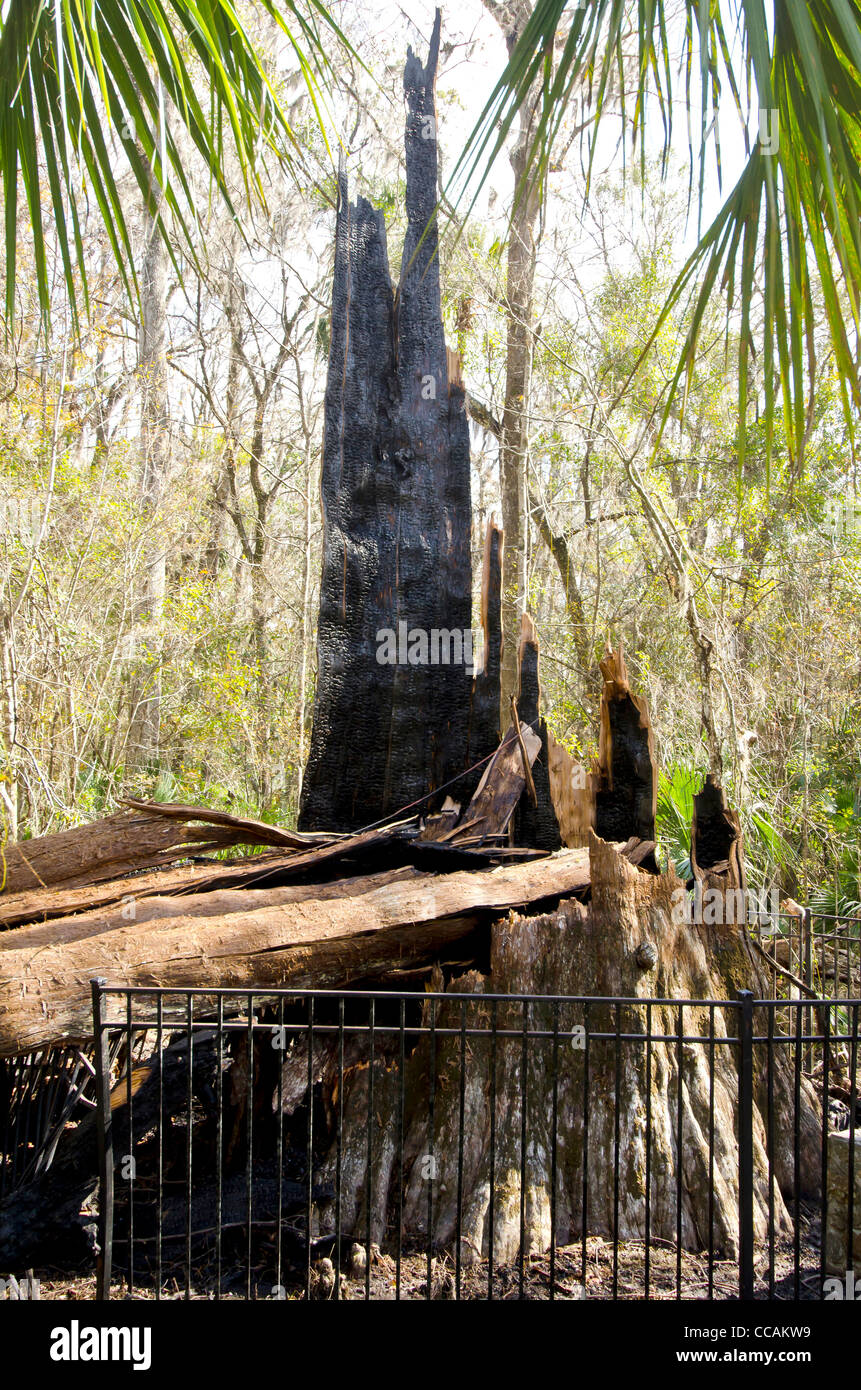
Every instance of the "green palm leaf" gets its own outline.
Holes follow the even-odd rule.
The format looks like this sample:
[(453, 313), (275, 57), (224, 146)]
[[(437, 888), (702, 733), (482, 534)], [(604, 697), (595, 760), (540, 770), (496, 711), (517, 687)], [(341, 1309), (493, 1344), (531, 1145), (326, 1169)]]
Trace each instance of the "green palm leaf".
[[(578, 87), (589, 94), (593, 116), (589, 170), (612, 87), (628, 92), (627, 113), (636, 138), (642, 139), (648, 103), (657, 101), (662, 118), (664, 168), (672, 139), (672, 109), (681, 81), (689, 119), (700, 120), (700, 139), (691, 143), (691, 177), (698, 167), (699, 207), (703, 196), (703, 172), (714, 135), (708, 132), (726, 84), (736, 110), (757, 126), (759, 111), (778, 138), (774, 151), (758, 140), (747, 141), (747, 165), (675, 282), (655, 332), (680, 301), (690, 300), (689, 332), (680, 357), (663, 421), (688, 382), (710, 298), (723, 293), (731, 321), (739, 325), (739, 478), (744, 467), (750, 357), (760, 346), (768, 440), (779, 408), (792, 458), (800, 465), (805, 430), (806, 401), (815, 364), (817, 300), (823, 304), (829, 343), (840, 379), (850, 440), (861, 399), (857, 351), (861, 289), (861, 3), (857, 0), (776, 0), (769, 15), (762, 0), (684, 0), (682, 77), (674, 80), (675, 56), (668, 27), (679, 8), (662, 0), (539, 0), (451, 176), (454, 188), (479, 190), (534, 82), (540, 83), (541, 100), (526, 178), (542, 180), (569, 101)], [(636, 64), (622, 58), (623, 38), (632, 16)], [(759, 284), (762, 292), (761, 327), (754, 336), (751, 311)], [(546, 61), (556, 43), (559, 55), (552, 73)], [(752, 94), (745, 114), (741, 86)], [(736, 35), (741, 48), (734, 67), (732, 55)]]
[[(80, 232), (80, 204), (85, 193), (95, 199), (129, 292), (136, 292), (131, 240), (117, 183), (117, 145), (122, 147), (147, 207), (166, 238), (169, 221), (181, 231), (194, 257), (194, 207), (185, 160), (173, 130), (185, 130), (230, 211), (235, 212), (226, 174), (226, 149), (235, 151), (246, 192), (263, 199), (261, 167), (267, 152), (297, 177), (301, 166), (301, 147), (254, 46), (230, 0), (7, 0), (0, 24), (0, 173), (3, 183), (6, 242), (6, 320), (12, 322), (15, 308), (16, 233), (19, 199), (23, 195), (32, 236), (41, 310), (47, 320), (50, 305), (44, 203), (55, 223), (72, 312), (77, 316), (76, 278), (86, 304), (87, 278)], [(321, 0), (257, 0), (291, 45), (325, 139), (322, 93), (333, 66), (327, 50), (348, 43)]]

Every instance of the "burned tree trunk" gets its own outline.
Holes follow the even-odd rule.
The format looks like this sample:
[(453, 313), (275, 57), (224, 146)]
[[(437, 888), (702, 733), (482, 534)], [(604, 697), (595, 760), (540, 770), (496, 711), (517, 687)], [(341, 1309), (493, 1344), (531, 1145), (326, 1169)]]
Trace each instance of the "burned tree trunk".
[(388, 265), (383, 214), (361, 198), (349, 204), (345, 174), (340, 177), (322, 477), (324, 548), (318, 639), (318, 676), (311, 745), (300, 814), (301, 827), (349, 829), (373, 822), (426, 795), (465, 767), (471, 668), (470, 462), (465, 398), (456, 361), (447, 351), (442, 325), (436, 227), (437, 161), (434, 91), (440, 31), (438, 11), (426, 67), (410, 50), (403, 77), (408, 110), (405, 139), (407, 227), (399, 289), (393, 294)]
[(595, 791), (595, 832), (607, 840), (622, 839), (632, 836), (645, 840), (653, 840), (657, 797), (657, 779), (652, 728), (645, 700), (631, 692), (621, 643), (615, 652), (608, 647), (600, 666), (604, 681), (601, 704), (598, 764)]
[(540, 713), (539, 646), (534, 624), (528, 615), (523, 615), (518, 658), (519, 681), (517, 707), (520, 718), (534, 730), (542, 744), (532, 770), (536, 796), (534, 801), (521, 799), (515, 821), (515, 840), (517, 844), (531, 846), (552, 852), (560, 848), (562, 843), (559, 824), (551, 793), (549, 766), (549, 741), (546, 721)]
[[(340, 1229), (384, 1242), (394, 1223), (441, 1249), (459, 1240), (462, 1261), (488, 1257), (492, 1232), (495, 1263), (548, 1247), (554, 1207), (556, 1243), (564, 1244), (583, 1234), (664, 1240), (737, 1258), (739, 1233), (739, 1074), (737, 997), (742, 989), (767, 999), (768, 983), (733, 900), (745, 882), (740, 826), (719, 788), (710, 782), (699, 796), (692, 833), (693, 861), (721, 902), (722, 909), (704, 917), (672, 868), (661, 874), (654, 857), (655, 759), (646, 703), (631, 692), (621, 652), (605, 656), (600, 755), (594, 777), (596, 820), (622, 837), (647, 835), (625, 853), (588, 828), (591, 901), (565, 900), (549, 915), (499, 918), (492, 927), (487, 974), (472, 969), (451, 981), (445, 998), (426, 1001), (424, 1024), (403, 1064), (385, 1052), (344, 1072), (341, 1136), (321, 1169), (324, 1181), (341, 1164)], [(788, 1201), (815, 1196), (820, 1186), (821, 1114), (808, 1080), (795, 1075), (788, 1051), (759, 1051), (754, 1062), (753, 1160), (755, 1233), (764, 1237), (772, 1209), (776, 1234), (791, 1229)], [(323, 1204), (318, 1214), (321, 1230), (333, 1229), (339, 1215)], [(485, 1000), (488, 995), (539, 996), (526, 1001)], [(394, 1148), (399, 1126), (404, 1134), (403, 1163)], [(716, 1000), (713, 1009), (674, 1000)], [(545, 1036), (524, 1044), (522, 1030)]]

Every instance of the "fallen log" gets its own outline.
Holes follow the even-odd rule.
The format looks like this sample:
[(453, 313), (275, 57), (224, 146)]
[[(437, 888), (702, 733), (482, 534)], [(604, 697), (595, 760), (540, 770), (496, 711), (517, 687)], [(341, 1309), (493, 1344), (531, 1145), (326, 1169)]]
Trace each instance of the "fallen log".
[(100, 975), (116, 986), (189, 988), (339, 987), (395, 967), (406, 968), (432, 960), (443, 945), (471, 932), (481, 917), (570, 894), (589, 884), (588, 851), (566, 850), (536, 862), (504, 866), (481, 873), (465, 872), (387, 885), (355, 898), (286, 903), (204, 920), (188, 915), (124, 927), (76, 941), (4, 951), (0, 960), (0, 1056), (10, 1056), (69, 1039), (85, 1039), (91, 1034), (89, 981)]
[(65, 884), (58, 888), (0, 896), (0, 925), (8, 926), (114, 904), (152, 892), (159, 895), (197, 893), (226, 885), (264, 884), (268, 879), (302, 875), (321, 867), (329, 867), (337, 861), (381, 849), (400, 836), (400, 826), (383, 827), (353, 836), (330, 838), (318, 847), (304, 852), (291, 851), (245, 859), (238, 863), (223, 863), (165, 868), (159, 873), (112, 878), (104, 882), (72, 887)]
[(324, 901), (355, 897), (388, 885), (421, 877), (417, 868), (408, 865), (382, 873), (362, 875), (321, 884), (315, 883), (273, 888), (230, 888), (192, 894), (178, 901), (176, 896), (153, 895), (135, 896), (130, 892), (138, 880), (125, 880), (126, 900), (122, 907), (76, 914), (17, 928), (0, 934), (0, 952), (69, 943), (113, 931), (134, 923), (138, 925), (178, 917), (193, 918), (225, 917), (235, 912), (245, 912), (265, 907), (312, 900)]
[(61, 883), (69, 887), (92, 883), (182, 857), (182, 851), (209, 852), (248, 841), (246, 832), (222, 825), (189, 825), (169, 819), (164, 815), (136, 810), (126, 810), (99, 821), (54, 834), (6, 845), (1, 851), (0, 890), (11, 894)]
[(294, 831), (250, 818), (240, 817), (227, 812), (178, 803), (146, 802), (125, 797), (123, 804), (135, 810), (187, 822), (197, 821), (234, 830), (243, 837), (241, 842), (299, 849), (309, 849), (327, 841), (341, 838), (338, 834), (320, 832), (311, 834)]

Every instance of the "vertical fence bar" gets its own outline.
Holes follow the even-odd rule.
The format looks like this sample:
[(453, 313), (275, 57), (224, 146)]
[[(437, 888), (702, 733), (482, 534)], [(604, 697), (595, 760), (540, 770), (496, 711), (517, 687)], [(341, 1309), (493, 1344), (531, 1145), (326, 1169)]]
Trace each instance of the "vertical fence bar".
[(405, 1040), (406, 1002), (402, 997), (400, 1001), (399, 1026), (399, 1068), (398, 1091), (398, 1186), (397, 1190), (398, 1210), (395, 1299), (399, 1301), (401, 1297), (402, 1254), (403, 1248), (404, 1176), (405, 1074), (406, 1045)]
[(277, 1145), (277, 1175), (278, 1187), (276, 1203), (276, 1257), (275, 1286), (280, 1292), (282, 1288), (282, 1270), (283, 1252), (282, 1247), (283, 1215), (284, 1155), (284, 1122), (283, 1107), (284, 1103), (283, 1090), (284, 1063), (286, 1051), (285, 1001), (282, 995), (279, 1001), (277, 1039), (279, 1046), (277, 1053), (278, 1063), (278, 1079), (276, 1093), (276, 1102), (278, 1113), (276, 1147)]
[(713, 1301), (714, 1295), (714, 1175), (715, 1116), (714, 1101), (715, 1079), (715, 1011), (713, 1003), (709, 1008), (709, 1184), (708, 1223), (708, 1299)]
[(676, 1045), (677, 1076), (676, 1115), (676, 1140), (677, 1150), (676, 1173), (676, 1248), (675, 1252), (676, 1270), (676, 1298), (681, 1300), (682, 1268), (683, 1217), (682, 1201), (683, 1185), (682, 1181), (683, 1149), (683, 1094), (684, 1060), (683, 1048), (684, 1026), (683, 1020), (684, 1006), (678, 1005)]
[(459, 1301), (461, 1297), (462, 1259), (462, 1217), (463, 1195), (465, 1118), (466, 1058), (466, 1009), (467, 1001), (465, 997), (461, 1002), (460, 1039), (458, 1143), (457, 1172), (455, 1275), (455, 1298)]
[(527, 1116), (527, 1070), (528, 1060), (527, 1047), (528, 1025), (528, 1002), (525, 998), (522, 1002), (521, 1019), (521, 1053), (520, 1170), (519, 1195), (520, 1200), (519, 1219), (519, 1255), (518, 1298), (522, 1300), (524, 1296), (525, 1274), (526, 1197)]
[(649, 1300), (651, 1266), (651, 1141), (652, 1119), (652, 1005), (650, 1001), (646, 1006), (646, 1105), (645, 1128), (645, 1182), (644, 1299)]
[(820, 1295), (826, 1272), (826, 1236), (828, 1217), (828, 1145), (829, 1123), (829, 1083), (831, 1068), (830, 1046), (831, 1042), (831, 1008), (827, 1005), (822, 1011), (822, 1020), (823, 1042), (822, 1057), (823, 1063), (821, 1104), (822, 1110), (821, 1161), (820, 1191), (821, 1195), (820, 1222)]
[(246, 1297), (249, 1301), (252, 1296), (253, 1222), (253, 1144), (254, 1066), (255, 1040), (254, 1035), (254, 996), (248, 995), (247, 1061), (246, 1102), (245, 1108), (246, 1126), (246, 1215), (247, 1225), (246, 1248)]
[(615, 1032), (614, 1045), (614, 1127), (613, 1172), (613, 1256), (612, 1297), (614, 1302), (618, 1297), (620, 1173), (621, 1105), (621, 1005), (616, 1001), (614, 1013)]
[(490, 1078), (490, 1138), (489, 1211), (488, 1234), (488, 1301), (492, 1301), (493, 1296), (494, 1245), (495, 1225), (496, 1152), (497, 1064), (497, 1047), (498, 1001), (494, 998), (491, 1002)]
[(366, 1250), (365, 1273), (365, 1300), (370, 1301), (371, 1264), (373, 1184), (373, 1143), (375, 1040), (375, 999), (371, 998), (369, 1002), (368, 1035), (369, 1058), (368, 1063), (367, 1158), (366, 1193)]
[(91, 981), (95, 1050), (97, 1097), (97, 1137), (99, 1168), (99, 1251), (97, 1263), (97, 1298), (102, 1301), (109, 1300), (111, 1286), (114, 1198), (113, 1182), (114, 1170), (110, 1097), (110, 1067), (109, 1048), (102, 1011), (102, 992), (108, 981), (102, 976)]
[(849, 1098), (849, 1138), (847, 1184), (848, 1192), (846, 1270), (855, 1270), (854, 1242), (855, 1224), (855, 1197), (856, 1177), (855, 1170), (856, 1140), (856, 1115), (858, 1094), (857, 1087), (857, 1054), (859, 1013), (857, 1003), (846, 1010), (847, 1024), (850, 1031), (849, 1056), (850, 1093)]
[(314, 1065), (313, 1042), (315, 999), (313, 995), (307, 997), (307, 1086), (308, 1108), (306, 1143), (306, 1216), (305, 1235), (306, 1239), (305, 1262), (305, 1298), (310, 1301), (311, 1293), (312, 1235), (313, 1209), (313, 1153), (314, 1131), (313, 1121), (314, 1109)]
[(126, 1107), (128, 1119), (128, 1153), (120, 1156), (124, 1168), (127, 1172), (128, 1191), (127, 1218), (127, 1294), (132, 1299), (134, 1287), (134, 1221), (135, 1179), (133, 1105), (134, 1089), (133, 1085), (134, 1039), (132, 1020), (132, 994), (126, 993)]
[(186, 996), (187, 1048), (186, 1097), (186, 1211), (185, 1215), (186, 1255), (186, 1277), (185, 1298), (190, 1301), (192, 1296), (192, 1240), (193, 1164), (192, 1139), (193, 1127), (193, 1055), (193, 995), (189, 991)]
[(157, 1180), (158, 1184), (157, 1201), (156, 1272), (156, 1284), (155, 1297), (157, 1301), (161, 1301), (163, 1272), (163, 1197), (164, 1175), (164, 1040), (163, 997), (160, 991), (156, 995), (157, 1046), (158, 1058), (158, 1109), (157, 1132)]
[(739, 1295), (742, 1300), (749, 1301), (754, 1298), (754, 1217), (753, 1182), (753, 995), (750, 990), (739, 991), (738, 998), (741, 1006), (739, 1014), (739, 1030), (740, 1052), (738, 1097), (739, 1111), (738, 1125), (739, 1171)]
[(222, 1293), (222, 1224), (223, 1200), (224, 1119), (224, 996), (219, 992), (217, 1004), (216, 1091), (216, 1230), (215, 1236), (216, 1254), (216, 1279), (215, 1298), (220, 1301)]
[(427, 1301), (432, 1300), (433, 1260), (433, 1210), (434, 1182), (436, 1178), (435, 1136), (436, 1043), (436, 999), (431, 995), (429, 1016), (430, 1044), (429, 1117), (428, 1125), (429, 1161), (430, 1172), (428, 1179), (427, 1210), (426, 1294)]
[(558, 1116), (559, 1027), (559, 1002), (555, 999), (553, 1008), (552, 1079), (553, 1077), (551, 1118), (552, 1132), (551, 1155), (550, 1224), (550, 1254), (549, 1275), (550, 1281), (549, 1300), (555, 1300), (555, 1261), (557, 1234), (556, 1226), (557, 1220)]

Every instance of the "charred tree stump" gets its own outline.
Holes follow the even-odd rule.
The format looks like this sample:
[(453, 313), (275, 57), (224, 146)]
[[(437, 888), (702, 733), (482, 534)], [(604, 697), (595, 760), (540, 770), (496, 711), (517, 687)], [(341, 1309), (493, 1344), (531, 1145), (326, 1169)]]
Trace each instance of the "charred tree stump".
[(598, 765), (595, 780), (595, 833), (608, 840), (624, 840), (631, 836), (653, 841), (657, 798), (657, 778), (652, 727), (645, 700), (631, 692), (621, 643), (616, 652), (608, 647), (600, 665), (604, 683), (601, 704)]
[(426, 67), (409, 51), (403, 79), (408, 109), (405, 137), (407, 229), (399, 289), (394, 294), (389, 272), (383, 214), (362, 198), (349, 203), (345, 174), (340, 176), (322, 476), (324, 551), (318, 636), (318, 674), (311, 744), (300, 817), (301, 827), (348, 829), (371, 823), (419, 799), (465, 768), (471, 670), (462, 647), (471, 640), (470, 478), (469, 431), (457, 359), (447, 351), (442, 324), (436, 226), (437, 162), (434, 91), (440, 32), (438, 11)]
[(548, 733), (546, 721), (540, 714), (539, 645), (533, 621), (527, 614), (522, 617), (521, 639), (518, 656), (519, 684), (517, 707), (520, 718), (532, 728), (541, 740), (541, 747), (532, 769), (536, 801), (521, 798), (515, 818), (515, 842), (520, 845), (531, 846), (552, 852), (560, 848), (562, 843), (559, 824), (553, 802), (550, 783)]

